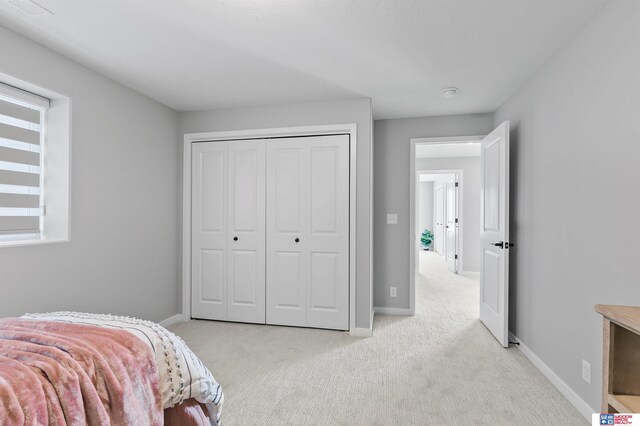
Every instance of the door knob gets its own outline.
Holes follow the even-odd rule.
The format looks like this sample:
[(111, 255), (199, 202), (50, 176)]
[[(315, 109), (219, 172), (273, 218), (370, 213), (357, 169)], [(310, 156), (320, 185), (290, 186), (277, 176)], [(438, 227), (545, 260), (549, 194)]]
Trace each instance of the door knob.
[(299, 243), (300, 239), (296, 237), (294, 240), (296, 243)]
[(497, 243), (492, 243), (492, 245), (502, 248), (504, 248), (504, 242), (501, 241)]
[(233, 239), (234, 241), (238, 241), (238, 237), (236, 235)]

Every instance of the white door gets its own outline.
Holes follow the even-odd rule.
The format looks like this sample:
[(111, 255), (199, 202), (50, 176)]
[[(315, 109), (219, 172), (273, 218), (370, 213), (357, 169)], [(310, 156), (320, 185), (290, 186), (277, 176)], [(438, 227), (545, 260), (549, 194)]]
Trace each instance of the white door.
[(445, 233), (446, 242), (445, 245), (445, 259), (447, 266), (452, 272), (457, 273), (457, 232), (458, 228), (457, 223), (457, 189), (456, 182), (457, 180), (454, 175), (446, 184)]
[(504, 347), (508, 347), (508, 288), (509, 242), (509, 123), (507, 120), (483, 139), (481, 153), (481, 269), (480, 292), (480, 319)]
[(347, 330), (349, 325), (349, 138), (346, 134), (332, 136), (274, 139), (267, 142), (267, 323), (274, 324), (314, 327)]
[(207, 142), (194, 144), (192, 151), (192, 317), (197, 318), (261, 323), (265, 323), (265, 183), (265, 146), (262, 140)]
[(223, 142), (193, 143), (192, 152), (192, 299), (192, 317), (207, 319), (227, 319), (227, 160), (227, 144)]
[(444, 191), (442, 186), (438, 186), (434, 191), (434, 251), (442, 255), (443, 254), (444, 222)]
[(227, 320), (265, 324), (265, 141), (261, 140), (228, 142), (227, 156), (228, 160), (228, 231), (227, 236), (228, 248), (228, 307)]

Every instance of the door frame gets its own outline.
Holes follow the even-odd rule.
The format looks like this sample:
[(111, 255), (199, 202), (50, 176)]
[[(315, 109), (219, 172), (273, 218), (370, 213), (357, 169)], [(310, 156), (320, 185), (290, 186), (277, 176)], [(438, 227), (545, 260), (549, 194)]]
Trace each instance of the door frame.
[(343, 134), (348, 134), (350, 138), (349, 183), (349, 316), (349, 326), (350, 334), (356, 334), (356, 250), (356, 205), (357, 127), (356, 123), (346, 124), (273, 128), (191, 133), (185, 133), (183, 138), (182, 209), (182, 251), (181, 260), (182, 272), (181, 276), (182, 312), (182, 321), (191, 320), (191, 172), (192, 144), (200, 142), (241, 140), (248, 139), (262, 139), (307, 136), (319, 136)]
[[(426, 144), (449, 144), (458, 143), (481, 142), (485, 135), (472, 135), (470, 136), (446, 137), (410, 138), (409, 196), (409, 248), (410, 246), (409, 267), (410, 274), (409, 279), (409, 315), (415, 315), (415, 276), (417, 272), (418, 258), (418, 252), (416, 249), (416, 208), (418, 171), (416, 165), (416, 146)], [(451, 171), (445, 171), (445, 173), (461, 173), (460, 169)], [(461, 187), (459, 187), (458, 198), (462, 199), (461, 194)], [(462, 211), (458, 206), (458, 212)], [(430, 174), (435, 171), (428, 171)], [(461, 233), (458, 237), (460, 241)], [(423, 173), (427, 171), (423, 170)], [(462, 259), (460, 258), (460, 264)]]

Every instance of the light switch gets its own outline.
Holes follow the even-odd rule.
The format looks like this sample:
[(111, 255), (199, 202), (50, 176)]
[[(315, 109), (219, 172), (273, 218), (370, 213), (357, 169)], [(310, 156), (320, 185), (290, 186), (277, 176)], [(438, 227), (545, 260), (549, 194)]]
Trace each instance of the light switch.
[(397, 224), (398, 222), (398, 218), (397, 214), (387, 214), (387, 224)]

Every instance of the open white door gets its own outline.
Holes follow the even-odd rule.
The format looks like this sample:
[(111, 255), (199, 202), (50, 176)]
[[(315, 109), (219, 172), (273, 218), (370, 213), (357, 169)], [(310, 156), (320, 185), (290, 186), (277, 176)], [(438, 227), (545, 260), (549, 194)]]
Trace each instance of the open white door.
[(457, 188), (457, 175), (452, 175), (451, 179), (445, 184), (446, 190), (445, 227), (445, 259), (448, 269), (457, 274), (458, 244), (458, 233)]
[(480, 319), (504, 347), (508, 347), (508, 290), (509, 240), (509, 122), (505, 121), (482, 140), (481, 157), (481, 267), (480, 290)]

